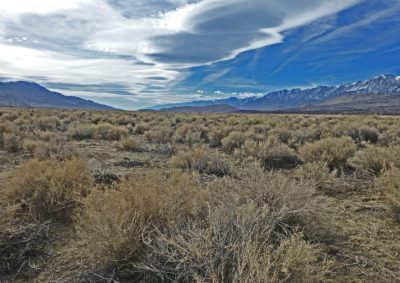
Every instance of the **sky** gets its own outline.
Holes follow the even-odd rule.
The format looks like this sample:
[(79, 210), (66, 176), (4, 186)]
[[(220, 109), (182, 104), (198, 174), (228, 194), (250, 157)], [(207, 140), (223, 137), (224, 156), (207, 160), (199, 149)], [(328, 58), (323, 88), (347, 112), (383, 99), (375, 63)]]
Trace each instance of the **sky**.
[(25, 80), (38, 83), (50, 89), (64, 94), (77, 96), (124, 109), (138, 109), (160, 104), (217, 98), (259, 96), (277, 89), (300, 87), (306, 88), (318, 85), (332, 85), (361, 80), (381, 74), (400, 74), (400, 0), (70, 0), (66, 1), (46, 0), (0, 0), (0, 81)]

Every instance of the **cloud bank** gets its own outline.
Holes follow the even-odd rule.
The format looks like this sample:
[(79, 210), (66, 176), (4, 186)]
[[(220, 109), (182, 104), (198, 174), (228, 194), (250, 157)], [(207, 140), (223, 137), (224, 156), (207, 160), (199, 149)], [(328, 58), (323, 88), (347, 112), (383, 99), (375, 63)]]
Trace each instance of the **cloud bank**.
[(123, 0), (71, 0), (65, 1), (43, 0), (13, 0), (0, 4), (0, 76), (15, 79), (25, 79), (34, 78), (39, 82), (52, 84), (55, 89), (58, 84), (71, 84), (77, 92), (91, 92), (85, 85), (110, 85), (122, 87), (125, 96), (131, 94), (134, 100), (145, 99), (154, 100), (157, 95), (171, 95), (174, 84), (187, 76), (188, 68), (206, 65), (234, 58), (241, 53), (282, 42), (286, 31), (334, 14), (357, 4), (361, 0), (306, 0), (302, 1), (284, 0)]

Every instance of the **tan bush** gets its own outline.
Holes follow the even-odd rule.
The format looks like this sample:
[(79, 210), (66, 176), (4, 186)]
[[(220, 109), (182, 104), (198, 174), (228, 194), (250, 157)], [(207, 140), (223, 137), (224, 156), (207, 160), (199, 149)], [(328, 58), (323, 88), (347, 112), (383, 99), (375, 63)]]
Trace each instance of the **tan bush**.
[(164, 144), (172, 142), (172, 137), (173, 133), (171, 129), (164, 127), (159, 127), (150, 130), (145, 133), (145, 137), (147, 141), (153, 143)]
[(135, 152), (141, 151), (141, 149), (138, 143), (135, 138), (131, 137), (127, 137), (125, 138), (124, 138), (120, 141), (119, 146), (122, 149), (126, 151), (130, 151)]
[(379, 132), (375, 129), (367, 127), (364, 127), (360, 128), (360, 135), (362, 140), (372, 143), (377, 143), (379, 140)]
[(290, 148), (286, 145), (274, 139), (269, 139), (264, 142), (258, 142), (250, 140), (246, 140), (244, 144), (239, 151), (235, 154), (244, 157), (253, 157), (259, 160), (262, 166), (267, 169), (290, 169), (296, 167), (300, 162), (298, 157), (294, 150)]
[(174, 167), (191, 171), (196, 171), (200, 173), (210, 174), (220, 176), (230, 175), (232, 171), (231, 164), (222, 155), (217, 152), (213, 153), (202, 147), (203, 148), (196, 148), (190, 151), (184, 152), (180, 152), (175, 156), (172, 157), (170, 163)]
[(1, 120), (0, 123), (0, 133), (12, 133), (15, 127), (14, 124), (8, 121), (5, 121)]
[(99, 139), (105, 140), (109, 140), (114, 141), (119, 140), (123, 137), (127, 136), (128, 132), (128, 130), (124, 128), (111, 125), (112, 124), (99, 124), (96, 128), (95, 133), (95, 137)]
[(308, 282), (323, 281), (329, 270), (329, 262), (325, 261), (319, 248), (306, 242), (297, 228), (318, 215), (320, 206), (311, 187), (306, 183), (297, 183), (282, 175), (265, 174), (261, 168), (251, 166), (238, 173), (235, 179), (220, 180), (209, 188), (213, 193), (207, 214), (173, 226), (165, 230), (157, 229), (155, 236), (145, 238), (145, 248), (136, 262), (132, 264), (136, 280), (152, 281), (163, 280), (169, 282), (187, 281), (208, 282), (280, 282), (284, 281), (295, 282)]
[(57, 117), (48, 117), (46, 118), (40, 118), (37, 122), (37, 124), (40, 130), (43, 131), (52, 131), (56, 130), (57, 126), (61, 125), (60, 124), (60, 122)]
[(14, 153), (20, 151), (22, 148), (22, 142), (20, 137), (15, 134), (5, 134), (3, 140), (3, 146), (4, 150), (9, 151), (7, 152)]
[(22, 212), (29, 218), (38, 220), (55, 218), (63, 221), (67, 221), (71, 219), (73, 210), (79, 205), (81, 198), (89, 192), (93, 184), (92, 177), (86, 166), (86, 162), (81, 159), (76, 158), (61, 162), (53, 160), (30, 160), (17, 170), (4, 191), (6, 197), (10, 203), (21, 203)]
[[(48, 234), (49, 230), (49, 223), (26, 223), (19, 221), (17, 212), (18, 206), (0, 203), (0, 277), (0, 281), (5, 282), (24, 281), (28, 281), (37, 273), (41, 263), (40, 259), (46, 256), (47, 248), (50, 239)], [(26, 264), (27, 261), (31, 264)]]
[(229, 153), (232, 153), (235, 149), (239, 148), (243, 145), (245, 141), (245, 137), (244, 133), (236, 131), (235, 132), (231, 132), (227, 137), (223, 138), (221, 142), (223, 147), (223, 150)]
[(67, 131), (67, 135), (73, 139), (78, 140), (90, 139), (93, 138), (96, 131), (96, 126), (91, 124), (83, 124), (73, 123)]
[(307, 162), (311, 162), (320, 161), (326, 162), (328, 166), (332, 169), (344, 169), (347, 165), (347, 160), (353, 156), (356, 151), (356, 146), (350, 138), (346, 137), (340, 138), (326, 138), (319, 141), (313, 143), (309, 143), (300, 148), (300, 155), (303, 160)]
[(379, 192), (382, 199), (389, 207), (396, 221), (400, 222), (400, 168), (392, 168), (392, 169), (385, 171), (376, 181)]
[(179, 143), (183, 143), (186, 144), (191, 147), (192, 145), (196, 143), (200, 143), (205, 136), (205, 132), (204, 129), (188, 124), (184, 124), (177, 128), (175, 132), (174, 137), (175, 142)]
[(222, 130), (218, 130), (214, 129), (209, 134), (209, 143), (210, 147), (214, 148), (222, 146), (222, 140), (224, 137), (224, 133)]
[(310, 182), (319, 190), (325, 192), (329, 191), (336, 185), (334, 173), (330, 172), (328, 168), (324, 162), (317, 161), (315, 162), (307, 163), (302, 165), (298, 167), (294, 173), (295, 177), (301, 180), (306, 180)]
[(115, 190), (95, 191), (85, 199), (83, 209), (76, 219), (77, 233), (80, 243), (78, 253), (91, 268), (101, 268), (105, 269), (111, 265), (115, 266), (123, 263), (135, 255), (143, 245), (143, 236), (157, 227), (162, 227), (166, 225), (172, 225), (182, 218), (195, 216), (202, 211), (208, 195), (199, 188), (196, 178), (186, 174), (177, 173), (167, 178), (161, 176), (157, 171), (156, 173), (123, 182)]
[(0, 133), (0, 150), (3, 150), (4, 148), (4, 134), (2, 133)]
[(39, 159), (43, 159), (49, 157), (52, 151), (48, 145), (47, 147), (47, 143), (41, 141), (29, 140), (25, 140), (23, 145), (25, 150), (27, 151), (33, 156)]
[(135, 131), (135, 134), (139, 134), (139, 135), (143, 134), (148, 130), (150, 129), (150, 125), (146, 123), (141, 123), (137, 124), (134, 131)]
[(365, 149), (357, 152), (355, 156), (351, 161), (351, 164), (357, 167), (362, 169), (367, 170), (377, 175), (381, 174), (385, 170), (390, 168), (394, 166), (400, 168), (400, 147), (390, 147), (386, 148), (376, 147), (368, 147)]

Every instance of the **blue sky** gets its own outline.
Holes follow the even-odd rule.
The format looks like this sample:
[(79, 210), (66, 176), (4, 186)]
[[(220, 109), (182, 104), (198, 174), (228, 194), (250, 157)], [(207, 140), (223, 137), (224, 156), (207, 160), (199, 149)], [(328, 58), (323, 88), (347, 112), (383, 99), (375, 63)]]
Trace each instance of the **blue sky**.
[(359, 80), (385, 73), (400, 74), (400, 0), (177, 0), (73, 0), (65, 1), (43, 0), (3, 0), (0, 6), (0, 77), (4, 80), (27, 80), (37, 82), (53, 90), (69, 95), (75, 95), (126, 109), (137, 109), (157, 104), (234, 96), (244, 97), (263, 94), (276, 89), (298, 87), (306, 88), (320, 84), (331, 85)]

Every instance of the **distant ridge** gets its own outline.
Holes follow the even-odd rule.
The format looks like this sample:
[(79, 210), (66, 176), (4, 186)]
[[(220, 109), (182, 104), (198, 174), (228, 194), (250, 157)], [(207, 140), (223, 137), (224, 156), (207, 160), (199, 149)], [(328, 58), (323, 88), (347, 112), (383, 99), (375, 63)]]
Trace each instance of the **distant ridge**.
[(57, 108), (70, 109), (86, 109), (109, 110), (115, 109), (115, 108), (97, 103), (77, 97), (71, 96), (66, 96), (60, 93), (51, 91), (36, 83), (23, 81), (19, 81), (15, 82), (0, 82), (0, 106), (23, 107)]
[[(287, 89), (271, 92), (261, 97), (252, 97), (240, 99), (241, 98), (232, 97), (225, 99), (215, 100), (195, 101), (184, 103), (161, 105), (157, 105), (151, 108), (156, 110), (180, 107), (196, 107), (200, 106), (203, 107), (222, 104), (231, 106), (241, 110), (274, 111), (284, 109), (299, 109), (297, 108), (313, 105), (319, 105), (327, 101), (343, 96), (360, 95), (352, 102), (355, 106), (356, 101), (366, 95), (378, 95), (383, 101), (388, 96), (396, 95), (400, 97), (400, 76), (389, 74), (387, 75), (382, 75), (362, 81), (355, 82), (336, 86), (318, 86), (313, 88), (303, 89), (298, 88), (287, 90)], [(391, 102), (398, 100), (391, 98)]]
[(239, 109), (235, 107), (229, 105), (223, 104), (215, 104), (217, 105), (203, 106), (189, 106), (175, 107), (163, 109), (160, 109), (160, 111), (177, 112), (213, 112), (226, 113), (237, 112)]

